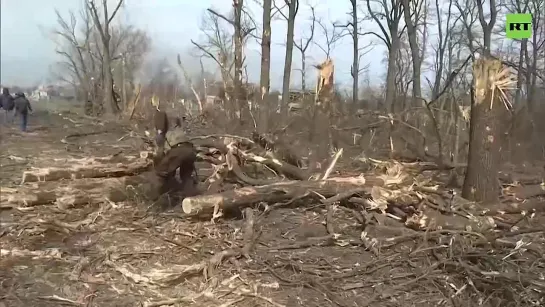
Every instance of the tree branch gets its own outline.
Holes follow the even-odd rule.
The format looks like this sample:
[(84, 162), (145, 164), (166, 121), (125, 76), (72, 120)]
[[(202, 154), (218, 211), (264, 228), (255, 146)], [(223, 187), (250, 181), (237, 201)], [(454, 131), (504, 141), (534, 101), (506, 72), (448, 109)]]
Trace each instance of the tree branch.
[(117, 5), (110, 17), (108, 18), (107, 25), (108, 26), (116, 15), (120, 8), (123, 2), (123, 0), (119, 0)]

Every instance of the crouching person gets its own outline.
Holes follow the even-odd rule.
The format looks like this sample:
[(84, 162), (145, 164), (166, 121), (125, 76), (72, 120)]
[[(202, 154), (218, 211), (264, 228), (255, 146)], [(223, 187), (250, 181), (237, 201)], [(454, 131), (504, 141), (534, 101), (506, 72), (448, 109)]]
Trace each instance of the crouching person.
[(23, 132), (27, 132), (28, 116), (29, 112), (32, 112), (32, 108), (30, 103), (28, 99), (26, 98), (24, 93), (20, 92), (18, 92), (14, 101), (16, 114), (18, 114), (21, 118), (21, 129)]

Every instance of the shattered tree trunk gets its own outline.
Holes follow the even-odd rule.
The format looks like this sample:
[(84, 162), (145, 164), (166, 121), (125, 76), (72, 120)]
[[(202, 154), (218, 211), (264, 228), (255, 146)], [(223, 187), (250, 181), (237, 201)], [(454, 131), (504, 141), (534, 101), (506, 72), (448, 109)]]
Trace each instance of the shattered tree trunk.
[(336, 195), (341, 192), (356, 188), (369, 187), (370, 191), (373, 186), (383, 186), (385, 183), (383, 179), (376, 177), (349, 177), (347, 178), (333, 178), (323, 181), (290, 181), (261, 186), (247, 187), (231, 190), (216, 194), (191, 197), (185, 198), (182, 203), (183, 213), (190, 214), (212, 214), (216, 205), (219, 209), (226, 210), (230, 210), (260, 202), (274, 203), (305, 196), (310, 190), (326, 197), (330, 197)]
[(501, 61), (486, 56), (475, 61), (473, 68), (474, 90), (471, 110), (470, 129), (470, 136), (468, 164), (461, 196), (470, 200), (488, 203), (499, 202), (499, 183), (498, 172), (500, 165), (500, 153), (504, 134), (506, 110), (503, 102), (499, 99), (500, 91), (496, 88), (493, 95), (494, 82), (499, 78), (503, 68)]
[[(327, 132), (328, 140), (328, 146), (320, 148), (318, 155), (322, 160), (328, 156), (328, 151), (335, 151), (337, 147), (337, 133), (333, 127), (338, 124), (337, 120), (340, 114), (339, 113), (337, 101), (334, 100), (334, 65), (332, 60), (329, 58), (322, 63), (316, 66), (318, 70), (318, 75), (316, 89), (316, 95), (312, 125), (312, 130), (320, 129), (322, 131), (314, 131), (311, 138), (313, 138), (317, 135), (325, 135)], [(322, 122), (327, 122), (329, 125), (323, 125)]]

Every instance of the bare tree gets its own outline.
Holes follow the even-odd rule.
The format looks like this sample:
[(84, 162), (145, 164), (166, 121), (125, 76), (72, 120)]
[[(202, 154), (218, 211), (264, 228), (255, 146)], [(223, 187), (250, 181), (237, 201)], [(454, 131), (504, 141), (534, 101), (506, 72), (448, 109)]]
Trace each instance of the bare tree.
[(352, 96), (352, 101), (354, 105), (358, 102), (358, 98), (359, 90), (358, 91), (359, 83), (359, 51), (358, 16), (358, 9), (356, 0), (350, 0), (352, 7), (352, 28), (351, 35), (353, 42), (353, 63), (351, 67), (351, 75), (353, 79)]
[[(80, 99), (86, 101), (85, 112), (90, 115), (94, 113), (98, 114), (102, 108), (103, 102), (97, 90), (104, 83), (102, 46), (98, 30), (94, 27), (90, 9), (87, 5), (77, 14), (71, 10), (66, 19), (56, 10), (58, 27), (52, 30), (53, 39), (57, 45), (56, 50), (61, 59), (56, 70), (58, 78), (73, 85), (77, 92)], [(110, 28), (110, 51), (112, 63), (111, 70), (116, 72), (115, 84), (121, 84), (123, 89), (126, 81), (129, 85), (129, 93), (135, 88), (134, 82), (135, 74), (140, 68), (145, 54), (149, 51), (151, 39), (145, 32), (130, 25), (118, 25)], [(116, 59), (123, 59), (117, 62)]]
[(203, 17), (203, 23), (201, 28), (204, 38), (198, 43), (192, 40), (191, 41), (205, 57), (210, 59), (217, 63), (221, 72), (223, 83), (226, 84), (230, 83), (233, 79), (234, 53), (234, 45), (233, 36), (220, 22), (220, 17), (212, 11), (207, 10)]
[(360, 35), (358, 27), (359, 23), (358, 10), (357, 0), (350, 0), (351, 6), (351, 20), (344, 25), (334, 25), (334, 27), (341, 28), (346, 32), (340, 35), (342, 36), (348, 35), (351, 37), (353, 45), (353, 62), (351, 68), (351, 75), (353, 80), (352, 87), (352, 104), (356, 105), (358, 101), (359, 76), (362, 71), (359, 64), (362, 56), (359, 45), (359, 35)]
[(281, 9), (275, 4), (276, 9), (284, 18), (287, 22), (286, 45), (284, 69), (283, 81), (282, 94), (282, 109), (286, 112), (289, 99), (290, 84), (291, 76), (292, 62), (294, 42), (294, 35), (295, 21), (299, 8), (299, 0), (283, 0), (288, 8), (288, 15), (284, 14)]
[(483, 7), (484, 0), (477, 0), (477, 7), (479, 19), (482, 28), (483, 34), (483, 55), (487, 56), (491, 56), (491, 41), (492, 31), (494, 27), (496, 21), (497, 13), (496, 0), (490, 0), (489, 6), (490, 8), (490, 19), (488, 22), (486, 21)]
[(323, 52), (326, 58), (330, 58), (331, 53), (335, 48), (337, 43), (342, 37), (342, 33), (339, 29), (335, 24), (327, 23), (322, 19), (318, 19), (316, 22), (320, 30), (320, 36), (324, 37), (325, 42), (322, 44), (314, 40), (314, 44)]
[[(448, 8), (445, 13), (441, 8), (441, 0), (435, 0), (435, 12), (437, 16), (437, 41), (436, 45), (432, 47), (435, 55), (433, 61), (435, 76), (432, 91), (432, 100), (437, 98), (441, 90), (442, 82), (445, 70), (447, 70), (445, 66), (447, 61), (451, 64), (451, 56), (447, 60), (445, 56), (448, 50), (452, 50), (452, 44), (450, 44), (452, 41), (452, 12), (453, 0), (448, 0)], [(446, 14), (444, 27), (443, 24), (443, 14)], [(451, 73), (450, 68), (447, 73)]]
[(263, 26), (261, 42), (261, 68), (260, 79), (261, 97), (262, 101), (269, 93), (270, 87), (270, 73), (271, 41), (272, 30), (271, 27), (271, 22), (272, 0), (263, 0), (263, 13), (262, 20)]
[(477, 41), (475, 36), (474, 27), (478, 19), (476, 1), (472, 0), (455, 0), (455, 5), (459, 12), (462, 23), (466, 33), (466, 37), (465, 37), (467, 45), (471, 54), (474, 54), (476, 47), (475, 45)]
[[(403, 8), (405, 25), (407, 29), (407, 34), (411, 52), (413, 77), (412, 84), (412, 96), (416, 99), (421, 99), (422, 95), (421, 90), (421, 69), (422, 61), (421, 50), (418, 43), (418, 35), (417, 33), (420, 20), (422, 13), (426, 6), (425, 1), (421, 0), (413, 1), (405, 0), (401, 0), (401, 4)], [(425, 43), (424, 41), (421, 48), (425, 48)], [(423, 28), (427, 28), (422, 24)]]
[[(372, 35), (380, 39), (386, 46), (388, 50), (388, 65), (386, 81), (386, 88), (385, 107), (387, 111), (394, 111), (395, 87), (396, 68), (395, 61), (397, 53), (400, 47), (400, 38), (404, 31), (399, 27), (401, 19), (403, 16), (403, 8), (401, 4), (401, 0), (366, 0), (367, 10), (371, 19), (379, 26), (381, 35), (374, 32), (366, 32), (361, 35)], [(384, 25), (381, 20), (386, 20)], [(376, 4), (374, 9), (372, 4)]]
[(314, 7), (311, 7), (312, 17), (311, 15), (310, 35), (305, 42), (303, 38), (300, 39), (300, 43), (294, 42), (294, 46), (300, 51), (301, 55), (301, 81), (302, 91), (305, 92), (306, 90), (306, 53), (308, 48), (313, 40), (314, 36), (316, 20), (315, 10)]
[(536, 88), (538, 76), (538, 61), (540, 50), (545, 48), (545, 20), (543, 20), (545, 7), (545, 0), (513, 0), (509, 9), (511, 12), (528, 13), (532, 14), (533, 19), (532, 28), (532, 35), (531, 39), (522, 39), (520, 42), (520, 50), (518, 68), (517, 99), (519, 98), (523, 80), (526, 80), (527, 100), (527, 104), (530, 114), (533, 114), (536, 110), (535, 102)]
[[(58, 10), (55, 10), (57, 17), (58, 28), (53, 30), (53, 38), (57, 45), (56, 52), (62, 59), (59, 63), (61, 70), (57, 77), (63, 81), (72, 85), (78, 94), (79, 98), (90, 102), (89, 94), (91, 90), (90, 85), (91, 72), (88, 67), (88, 59), (89, 54), (84, 51), (89, 48), (92, 30), (92, 22), (89, 17), (88, 11), (83, 9), (80, 13), (80, 20), (82, 24), (80, 31), (77, 30), (77, 17), (73, 11), (69, 11), (69, 20), (64, 19)], [(91, 114), (92, 110), (92, 106), (86, 105), (86, 113)]]
[[(242, 114), (247, 105), (238, 103), (240, 99), (247, 99), (245, 91), (242, 91), (242, 73), (244, 62), (244, 54), (243, 47), (247, 40), (248, 35), (256, 29), (243, 20), (243, 8), (244, 4), (243, 0), (235, 0), (233, 3), (233, 18), (229, 18), (211, 9), (207, 9), (207, 15), (211, 24), (208, 29), (203, 31), (207, 37), (207, 41), (208, 45), (202, 45), (192, 41), (193, 44), (208, 57), (214, 60), (219, 66), (222, 72), (224, 87), (220, 96), (227, 94), (228, 98), (234, 102), (235, 113), (242, 121)], [(232, 27), (233, 31), (232, 37), (220, 25), (219, 20), (225, 21)], [(218, 56), (213, 55), (215, 50), (218, 54)], [(229, 90), (233, 83), (233, 91)], [(234, 70), (233, 74), (230, 73)]]
[(395, 93), (396, 97), (399, 97), (399, 101), (401, 104), (400, 110), (405, 110), (407, 103), (407, 99), (409, 92), (410, 87), (413, 82), (411, 49), (410, 48), (407, 37), (403, 36), (400, 40), (400, 47), (396, 56), (395, 61), (396, 68), (395, 83)]
[[(538, 73), (539, 69), (538, 64), (539, 54), (545, 54), (545, 0), (532, 0), (530, 4), (530, 11), (533, 17), (533, 34), (531, 42), (532, 47), (531, 62), (527, 64), (530, 73), (527, 79), (527, 82), (530, 88), (528, 92), (528, 100), (530, 105), (534, 106), (537, 98), (537, 87)], [(545, 79), (543, 72), (545, 72), (545, 60), (542, 74), (539, 77), (543, 83)], [(530, 61), (528, 56), (526, 56), (527, 61)], [(542, 60), (545, 57), (541, 56)]]
[(114, 99), (113, 84), (112, 65), (111, 42), (110, 25), (120, 8), (124, 0), (119, 0), (114, 10), (110, 15), (108, 12), (107, 0), (102, 0), (102, 14), (103, 22), (100, 21), (101, 14), (99, 13), (94, 0), (89, 0), (87, 4), (94, 22), (94, 24), (100, 35), (103, 53), (102, 54), (103, 57), (102, 66), (103, 79), (104, 103), (109, 108), (111, 113), (116, 114), (120, 112), (120, 107)]
[(239, 102), (240, 96), (242, 83), (243, 53), (243, 41), (246, 35), (243, 34), (242, 23), (242, 14), (243, 0), (233, 0), (234, 15), (234, 20), (233, 24), (234, 28), (235, 50), (235, 61), (234, 90), (235, 96), (234, 98), (236, 107), (239, 112), (239, 117), (242, 122), (242, 111), (240, 101)]

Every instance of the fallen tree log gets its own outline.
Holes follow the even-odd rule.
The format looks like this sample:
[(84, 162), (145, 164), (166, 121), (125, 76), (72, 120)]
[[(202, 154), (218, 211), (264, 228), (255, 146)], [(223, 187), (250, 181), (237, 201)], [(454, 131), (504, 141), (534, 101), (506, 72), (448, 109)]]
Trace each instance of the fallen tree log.
[(337, 177), (321, 181), (292, 181), (280, 182), (268, 185), (241, 188), (210, 195), (203, 195), (185, 198), (182, 202), (182, 208), (185, 214), (211, 214), (219, 209), (230, 210), (259, 202), (278, 202), (304, 196), (310, 191), (317, 193), (325, 197), (330, 197), (344, 191), (356, 188), (368, 187), (370, 192), (373, 186), (384, 186), (387, 180), (379, 177), (349, 177), (345, 178), (341, 177)]
[(125, 186), (125, 178), (104, 178), (102, 179), (84, 179), (70, 182), (63, 184), (53, 183), (46, 183), (23, 185), (15, 188), (2, 188), (2, 192), (0, 196), (0, 204), (15, 207), (35, 206), (56, 203), (60, 208), (64, 208), (91, 203), (92, 204), (101, 203), (107, 201), (118, 202), (126, 199)]
[(93, 163), (72, 165), (66, 168), (56, 167), (37, 168), (23, 172), (22, 183), (45, 181), (57, 181), (63, 179), (71, 179), (94, 178), (117, 177), (129, 176), (136, 175), (149, 170), (152, 166), (152, 161), (149, 159), (137, 159), (134, 161), (127, 164), (119, 163), (115, 164)]
[(166, 179), (156, 175), (152, 170), (138, 175), (115, 178), (88, 178), (71, 181), (29, 183), (13, 188), (1, 187), (0, 205), (6, 207), (27, 207), (52, 204), (56, 204), (59, 208), (64, 209), (81, 205), (109, 202), (119, 202), (128, 200), (148, 205), (154, 203), (162, 204), (172, 196), (182, 197), (195, 195), (199, 192), (191, 185), (181, 183), (173, 177)]

